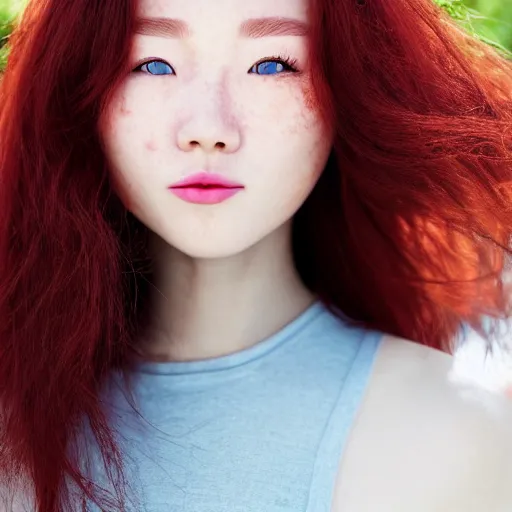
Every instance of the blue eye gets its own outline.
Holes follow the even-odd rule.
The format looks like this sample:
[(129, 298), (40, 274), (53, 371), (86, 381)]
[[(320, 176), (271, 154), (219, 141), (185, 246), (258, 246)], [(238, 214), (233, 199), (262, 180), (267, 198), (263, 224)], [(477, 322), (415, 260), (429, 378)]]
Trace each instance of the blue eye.
[(170, 65), (163, 61), (157, 60), (152, 60), (141, 65), (134, 70), (139, 71), (149, 74), (154, 75), (166, 75), (175, 74), (173, 69)]
[(298, 72), (295, 68), (295, 61), (291, 61), (291, 59), (285, 58), (273, 58), (256, 63), (248, 72), (261, 75), (273, 75), (282, 74), (285, 72)]
[[(261, 61), (252, 66), (248, 73), (262, 75), (276, 75), (288, 72), (294, 73), (298, 71), (295, 67), (297, 61), (287, 58), (276, 57)], [(148, 74), (157, 76), (164, 75), (176, 75), (174, 70), (167, 62), (156, 59), (144, 63), (135, 68), (133, 72), (142, 72)]]

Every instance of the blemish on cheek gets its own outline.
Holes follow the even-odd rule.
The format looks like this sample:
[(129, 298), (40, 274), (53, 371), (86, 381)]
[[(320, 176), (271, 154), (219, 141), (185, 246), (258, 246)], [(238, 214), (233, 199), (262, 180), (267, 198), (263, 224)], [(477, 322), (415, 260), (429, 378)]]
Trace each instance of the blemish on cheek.
[(126, 103), (126, 99), (124, 96), (121, 98), (120, 109), (120, 113), (123, 115), (127, 116), (133, 113), (132, 112), (127, 106)]
[(157, 146), (155, 142), (156, 141), (150, 140), (145, 142), (145, 146), (147, 150), (153, 152), (157, 150)]

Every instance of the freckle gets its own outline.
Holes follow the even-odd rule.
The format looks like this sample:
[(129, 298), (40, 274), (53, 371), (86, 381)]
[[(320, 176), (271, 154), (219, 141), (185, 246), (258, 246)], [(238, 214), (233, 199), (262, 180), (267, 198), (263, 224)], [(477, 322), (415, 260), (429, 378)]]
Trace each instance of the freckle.
[(155, 142), (152, 140), (150, 140), (145, 143), (145, 145), (146, 149), (150, 151), (155, 151), (157, 150), (157, 146)]
[(317, 95), (314, 89), (313, 85), (310, 80), (305, 80), (302, 85), (302, 92), (305, 105), (309, 110), (316, 111), (319, 109), (319, 105)]

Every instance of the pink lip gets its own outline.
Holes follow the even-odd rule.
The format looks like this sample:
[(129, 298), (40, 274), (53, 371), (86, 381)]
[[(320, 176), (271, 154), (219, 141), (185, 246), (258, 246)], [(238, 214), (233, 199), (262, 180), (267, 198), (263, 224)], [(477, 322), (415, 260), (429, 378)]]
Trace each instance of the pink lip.
[(169, 188), (176, 196), (188, 202), (198, 204), (215, 204), (223, 202), (245, 188), (242, 184), (230, 181), (219, 175), (203, 172), (183, 179), (173, 184)]

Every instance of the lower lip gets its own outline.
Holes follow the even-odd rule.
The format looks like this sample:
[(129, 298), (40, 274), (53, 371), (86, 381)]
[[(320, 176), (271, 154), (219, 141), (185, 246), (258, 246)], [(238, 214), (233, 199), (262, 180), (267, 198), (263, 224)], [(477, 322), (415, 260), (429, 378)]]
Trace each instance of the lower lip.
[(242, 187), (236, 188), (213, 187), (209, 188), (204, 187), (182, 187), (178, 188), (170, 188), (171, 192), (181, 199), (187, 202), (197, 204), (218, 204), (228, 199), (244, 189)]

